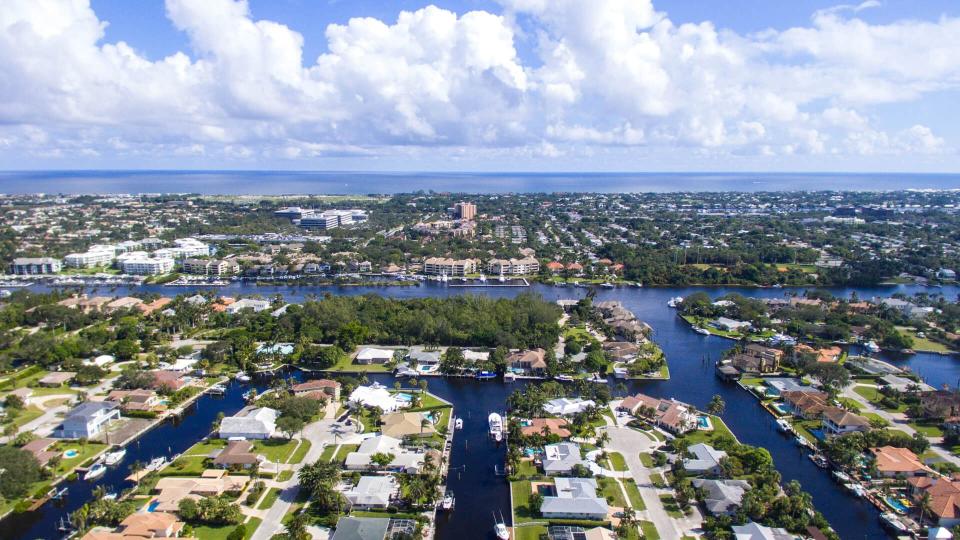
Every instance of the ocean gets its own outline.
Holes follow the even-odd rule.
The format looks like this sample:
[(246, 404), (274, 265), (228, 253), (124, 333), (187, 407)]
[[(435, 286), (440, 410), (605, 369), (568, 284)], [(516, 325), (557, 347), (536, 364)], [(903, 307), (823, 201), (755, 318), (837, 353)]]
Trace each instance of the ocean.
[(54, 194), (165, 193), (194, 193), (211, 195), (354, 194), (386, 194), (420, 191), (482, 193), (596, 192), (603, 193), (682, 192), (839, 191), (886, 191), (910, 189), (944, 190), (960, 188), (960, 174), (870, 173), (501, 173), (392, 173), (281, 171), (98, 171), (77, 170), (73, 171), (16, 171), (0, 172), (0, 193), (11, 194), (45, 193)]

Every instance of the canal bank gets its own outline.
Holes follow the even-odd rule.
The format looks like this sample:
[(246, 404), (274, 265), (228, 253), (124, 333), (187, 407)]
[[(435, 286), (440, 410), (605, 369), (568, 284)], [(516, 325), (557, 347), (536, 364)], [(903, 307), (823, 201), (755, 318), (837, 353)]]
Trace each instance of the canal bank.
[[(837, 489), (827, 473), (815, 466), (791, 440), (777, 433), (772, 417), (756, 405), (755, 399), (735, 385), (726, 383), (714, 376), (713, 362), (734, 343), (717, 337), (698, 335), (666, 305), (670, 298), (704, 290), (713, 297), (735, 292), (754, 297), (776, 297), (803, 293), (803, 289), (710, 288), (688, 287), (684, 288), (633, 288), (597, 289), (597, 300), (618, 300), (654, 329), (652, 337), (666, 353), (672, 376), (669, 380), (624, 381), (630, 392), (641, 392), (660, 397), (671, 397), (705, 408), (713, 394), (720, 394), (727, 403), (724, 421), (742, 442), (768, 449), (785, 483), (797, 479), (842, 538), (885, 538), (874, 507)], [(464, 429), (458, 432), (452, 449), (448, 487), (457, 494), (457, 510), (440, 517), (437, 526), (437, 539), (473, 538), (492, 529), (491, 511), (503, 510), (505, 516), (510, 513), (509, 489), (503, 478), (495, 475), (495, 467), (503, 468), (504, 451), (487, 438), (486, 417), (490, 411), (501, 410), (510, 391), (536, 382), (482, 382), (461, 378), (429, 378), (429, 390), (454, 404), (459, 416), (464, 419)], [(376, 294), (398, 298), (479, 294), (495, 297), (511, 297), (529, 289), (549, 300), (583, 297), (589, 289), (535, 285), (523, 289), (452, 287), (430, 284), (414, 288), (261, 286), (233, 284), (215, 289), (224, 296), (282, 294), (288, 301), (301, 302), (309, 295), (327, 293), (341, 295)], [(125, 476), (133, 449), (153, 445), (159, 449), (169, 446), (163, 437), (182, 438), (168, 455), (180, 452), (207, 434), (218, 411), (230, 415), (244, 405), (241, 395), (233, 387), (223, 401), (232, 405), (214, 410), (213, 397), (205, 396), (180, 421), (178, 427), (168, 430), (169, 424), (162, 425), (130, 445), (121, 476), (113, 469), (99, 482), (118, 488), (122, 484), (112, 477)], [(960, 363), (953, 357), (922, 353), (908, 357), (880, 355), (898, 366), (911, 368), (932, 385), (955, 384), (960, 376)], [(28, 529), (6, 529), (17, 532), (11, 539), (56, 538), (56, 522), (66, 511), (50, 512), (41, 508), (42, 515), (28, 519)], [(210, 288), (170, 288), (148, 285), (134, 288), (117, 287), (85, 290), (90, 294), (122, 295), (131, 292), (153, 292), (165, 295), (188, 294)], [(904, 286), (830, 290), (835, 294), (847, 296), (855, 290), (860, 297), (888, 296), (894, 293), (932, 292), (928, 289)], [(388, 375), (367, 374), (369, 378), (392, 386), (393, 378)], [(948, 287), (936, 290), (953, 299), (960, 289)], [(67, 507), (79, 497), (72, 488)], [(136, 459), (147, 462), (152, 456), (146, 452)], [(48, 522), (48, 528), (38, 528), (37, 522)], [(9, 519), (27, 520), (19, 515)]]

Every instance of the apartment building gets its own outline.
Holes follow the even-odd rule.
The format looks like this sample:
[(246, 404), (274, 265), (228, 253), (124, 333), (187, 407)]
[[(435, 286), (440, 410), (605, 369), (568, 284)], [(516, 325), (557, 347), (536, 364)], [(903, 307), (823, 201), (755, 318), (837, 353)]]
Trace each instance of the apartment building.
[(497, 275), (525, 275), (538, 273), (540, 268), (539, 262), (534, 257), (526, 257), (519, 259), (494, 259), (489, 262), (487, 266), (489, 273)]
[(95, 246), (96, 250), (92, 248), (86, 252), (69, 254), (64, 257), (64, 265), (71, 268), (93, 268), (101, 266), (107, 266), (111, 264), (115, 258), (116, 254), (114, 249), (106, 249), (105, 246)]
[(182, 268), (184, 273), (212, 276), (220, 276), (234, 274), (239, 270), (239, 265), (232, 261), (209, 259), (197, 259), (189, 258), (182, 261)]
[(478, 265), (477, 261), (473, 259), (464, 259), (460, 260), (448, 258), (432, 257), (424, 260), (424, 274), (431, 275), (463, 276), (467, 274), (476, 272)]
[(168, 273), (173, 270), (175, 263), (174, 258), (159, 256), (151, 256), (144, 252), (132, 252), (121, 255), (118, 259), (118, 263), (121, 270), (124, 274), (137, 275), (155, 275)]
[(60, 272), (62, 268), (61, 262), (57, 259), (49, 257), (41, 257), (39, 258), (18, 258), (14, 259), (10, 266), (10, 271), (12, 274), (23, 275), (49, 274)]
[(464, 220), (471, 220), (475, 219), (477, 209), (475, 204), (461, 201), (456, 204), (454, 208), (454, 211), (456, 218)]

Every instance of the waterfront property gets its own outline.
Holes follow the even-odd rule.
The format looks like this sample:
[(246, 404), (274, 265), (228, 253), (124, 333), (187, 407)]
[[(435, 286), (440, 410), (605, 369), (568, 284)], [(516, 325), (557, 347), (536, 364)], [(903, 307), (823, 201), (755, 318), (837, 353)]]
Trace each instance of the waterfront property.
[(693, 486), (704, 493), (703, 500), (706, 510), (713, 515), (733, 515), (740, 508), (744, 494), (751, 488), (749, 482), (742, 480), (716, 480), (700, 478), (696, 478), (691, 481)]
[(618, 409), (648, 420), (674, 434), (681, 434), (696, 428), (698, 424), (698, 419), (695, 408), (688, 404), (672, 399), (658, 399), (639, 393), (633, 396), (628, 396), (619, 403)]
[(554, 487), (555, 495), (545, 496), (540, 507), (541, 514), (547, 519), (584, 519), (601, 521), (607, 518), (609, 510), (606, 500), (597, 496), (598, 485), (594, 478), (571, 478), (559, 477), (554, 480)]
[(932, 473), (931, 469), (920, 461), (916, 454), (909, 449), (890, 446), (869, 449), (874, 459), (876, 469), (881, 476), (888, 477), (904, 477), (927, 476)]
[(377, 476), (361, 476), (356, 484), (344, 491), (343, 495), (353, 508), (360, 509), (385, 509), (397, 495), (399, 491), (399, 485), (396, 479), (391, 475), (379, 475)]
[(707, 444), (703, 443), (699, 443), (689, 447), (687, 452), (695, 457), (683, 459), (684, 468), (690, 473), (694, 475), (700, 475), (717, 476), (721, 474), (721, 461), (727, 457), (727, 453), (721, 450), (718, 450)]
[(586, 462), (582, 459), (580, 447), (577, 443), (564, 442), (555, 444), (546, 445), (543, 450), (542, 465), (545, 474), (550, 475), (561, 475), (570, 474), (576, 466), (585, 466)]
[(279, 415), (279, 411), (266, 407), (246, 407), (233, 416), (224, 418), (221, 422), (218, 433), (221, 438), (228, 439), (234, 438), (251, 439), (269, 439), (277, 432), (276, 422)]
[(54, 435), (61, 438), (77, 439), (82, 438), (89, 439), (98, 435), (104, 431), (107, 425), (120, 419), (121, 413), (118, 404), (113, 402), (97, 402), (89, 401), (76, 406), (68, 414), (59, 428), (54, 431)]
[(146, 540), (158, 538), (180, 538), (186, 524), (178, 519), (174, 514), (160, 511), (134, 513), (124, 519), (116, 529), (110, 529), (106, 527), (95, 527), (85, 534), (81, 540)]

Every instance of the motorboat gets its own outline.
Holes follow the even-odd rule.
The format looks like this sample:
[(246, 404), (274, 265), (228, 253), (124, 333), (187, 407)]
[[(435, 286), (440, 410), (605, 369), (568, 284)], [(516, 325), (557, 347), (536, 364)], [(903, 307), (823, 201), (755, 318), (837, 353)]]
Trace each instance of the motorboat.
[(903, 523), (895, 514), (887, 512), (889, 513), (883, 513), (879, 516), (880, 522), (886, 527), (896, 532), (907, 532), (908, 528)]
[(678, 296), (672, 298), (667, 302), (667, 306), (671, 308), (677, 308), (683, 301), (683, 297)]
[(598, 373), (593, 375), (588, 379), (587, 379), (589, 382), (605, 384), (609, 381), (604, 377), (603, 377)]
[(235, 379), (238, 381), (243, 382), (247, 382), (251, 381), (251, 377), (244, 372), (240, 372), (236, 375)]
[(488, 371), (480, 371), (475, 374), (475, 379), (480, 380), (491, 380), (497, 377), (496, 372)]
[(463, 428), (463, 421), (461, 418), (457, 418), (455, 422), (455, 429), (460, 430)]
[(224, 395), (226, 392), (226, 387), (221, 384), (214, 384), (209, 388), (208, 392), (214, 395)]
[(514, 382), (516, 379), (516, 375), (513, 373), (508, 371), (506, 373), (505, 371), (503, 378), (505, 383), (506, 382)]
[(865, 488), (861, 484), (855, 483), (848, 483), (843, 485), (849, 491), (856, 496), (860, 498), (864, 498), (867, 493)]
[(58, 490), (55, 488), (51, 489), (49, 495), (51, 499), (56, 500), (62, 500), (69, 492), (69, 490), (66, 486)]
[(812, 462), (820, 468), (825, 468), (829, 467), (829, 463), (826, 457), (821, 454), (812, 454), (808, 456)]
[(106, 466), (102, 463), (97, 462), (89, 468), (84, 476), (84, 480), (94, 480), (102, 476), (107, 470)]
[(558, 381), (569, 382), (570, 382), (574, 381), (574, 377), (570, 375), (566, 375), (560, 374), (562, 375), (557, 375), (553, 378)]
[(485, 275), (484, 274), (480, 274), (478, 281), (481, 283), (486, 283), (487, 279)]
[(694, 331), (699, 334), (706, 335), (710, 335), (710, 331), (704, 328), (700, 327), (694, 327)]
[(802, 447), (806, 447), (810, 445), (809, 444), (806, 439), (802, 436), (801, 435), (797, 435), (794, 440), (797, 445)]
[(445, 494), (441, 502), (440, 509), (448, 511), (453, 509), (455, 504), (455, 498), (453, 492), (449, 489)]
[(145, 471), (154, 471), (158, 470), (164, 466), (167, 461), (165, 457), (159, 457), (151, 460), (144, 468)]
[(499, 275), (498, 280), (499, 282), (503, 283), (507, 280), (506, 279), (503, 274)]
[(602, 289), (603, 288), (611, 289), (615, 288), (615, 285), (611, 283), (607, 282), (605, 282), (601, 284)]
[(510, 540), (510, 535), (509, 531), (504, 522), (502, 516), (498, 519), (494, 513), (494, 517), (495, 523), (494, 532), (498, 540)]
[(832, 475), (835, 480), (840, 483), (846, 485), (850, 482), (850, 476), (845, 473), (841, 471), (837, 470), (832, 472)]
[(494, 412), (488, 416), (489, 434), (498, 442), (502, 441), (503, 429), (503, 419), (498, 413)]
[(789, 421), (783, 418), (781, 418), (776, 420), (777, 427), (779, 431), (786, 433), (792, 433), (793, 429)]
[(880, 347), (876, 344), (876, 342), (871, 340), (867, 342), (864, 346), (864, 347), (868, 352), (872, 353), (876, 353), (880, 351)]
[(108, 493), (103, 496), (103, 500), (115, 501), (118, 497), (118, 494), (114, 492), (110, 492), (112, 493)]
[(126, 453), (126, 449), (120, 448), (116, 450), (105, 454), (104, 461), (105, 465), (112, 466), (117, 464), (125, 457)]

